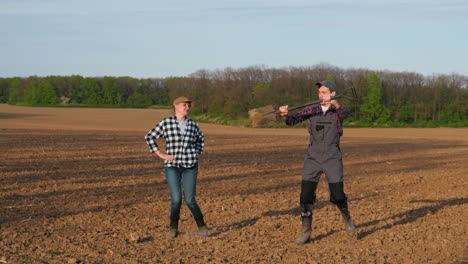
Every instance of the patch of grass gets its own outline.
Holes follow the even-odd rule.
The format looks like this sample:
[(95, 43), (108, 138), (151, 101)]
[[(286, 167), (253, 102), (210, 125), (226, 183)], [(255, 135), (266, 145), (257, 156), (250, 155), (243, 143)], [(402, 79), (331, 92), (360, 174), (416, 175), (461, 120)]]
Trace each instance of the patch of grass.
[(172, 109), (172, 106), (162, 105), (152, 105), (147, 108), (149, 109)]
[[(86, 104), (72, 103), (68, 104), (42, 105), (37, 105), (26, 103), (18, 103), (14, 104), (17, 106), (30, 107), (48, 107), (69, 108), (133, 108), (129, 106), (115, 105), (107, 105), (103, 104), (95, 105)], [(146, 108), (139, 108), (142, 109), (171, 109), (172, 107), (173, 106), (159, 105), (152, 105)]]
[(247, 118), (241, 118), (233, 119), (229, 118), (219, 115), (218, 116), (206, 114), (196, 114), (191, 116), (192, 119), (198, 122), (211, 123), (217, 124), (234, 126), (243, 127), (250, 127), (250, 120)]

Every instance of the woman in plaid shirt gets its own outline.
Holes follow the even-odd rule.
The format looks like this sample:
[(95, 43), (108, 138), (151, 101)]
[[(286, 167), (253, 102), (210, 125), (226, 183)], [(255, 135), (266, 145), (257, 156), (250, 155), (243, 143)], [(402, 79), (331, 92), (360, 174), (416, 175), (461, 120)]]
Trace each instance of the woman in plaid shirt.
[[(156, 154), (160, 158), (164, 160), (165, 175), (170, 191), (171, 200), (170, 219), (170, 226), (168, 234), (168, 238), (175, 238), (178, 234), (178, 225), (182, 200), (181, 183), (183, 183), (184, 198), (187, 205), (196, 221), (198, 228), (198, 234), (202, 236), (208, 236), (208, 229), (204, 221), (203, 215), (195, 199), (198, 168), (198, 162), (197, 155), (203, 153), (204, 145), (204, 135), (196, 122), (187, 117), (193, 102), (185, 97), (179, 97), (173, 101), (175, 115), (163, 119), (153, 128), (148, 133), (145, 137), (151, 152)], [(165, 138), (166, 144), (166, 153), (161, 152), (156, 140), (161, 137)]]

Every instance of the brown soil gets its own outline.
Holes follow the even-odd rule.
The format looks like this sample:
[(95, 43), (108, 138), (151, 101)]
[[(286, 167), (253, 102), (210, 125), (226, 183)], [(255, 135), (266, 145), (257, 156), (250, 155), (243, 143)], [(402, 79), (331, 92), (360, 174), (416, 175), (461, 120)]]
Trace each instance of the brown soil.
[(348, 238), (338, 211), (328, 200), (327, 179), (323, 176), (318, 190), (311, 242), (300, 247), (292, 242), (300, 230), (298, 202), (302, 164), (308, 137), (305, 129), (252, 129), (200, 124), (206, 135), (206, 153), (201, 156), (197, 198), (211, 230), (210, 237), (204, 238), (195, 235), (196, 226), (187, 207), (183, 204), (180, 227), (181, 235), (170, 241), (166, 237), (169, 214), (169, 192), (163, 176), (162, 161), (150, 153), (143, 137), (151, 127), (170, 112), (161, 110), (28, 108), (0, 105), (0, 263), (462, 263), (468, 261), (467, 225), (468, 209), (468, 129), (346, 129), (342, 140), (345, 168), (345, 189), (349, 196), (351, 209), (358, 231), (357, 239)]

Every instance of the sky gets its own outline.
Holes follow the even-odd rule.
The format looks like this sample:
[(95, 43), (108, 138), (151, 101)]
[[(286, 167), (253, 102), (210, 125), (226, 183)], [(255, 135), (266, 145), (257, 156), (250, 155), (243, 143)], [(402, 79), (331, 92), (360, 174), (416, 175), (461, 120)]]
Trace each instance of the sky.
[(54, 0), (0, 0), (0, 77), (15, 77), (60, 75), (105, 76), (129, 76), (137, 78), (162, 78), (172, 76), (187, 76), (199, 70), (222, 70), (229, 67), (234, 69), (259, 65), (270, 68), (307, 67), (323, 63), (345, 69), (356, 68), (402, 72), (416, 72), (424, 75), (441, 74), (457, 74), (468, 75), (468, 1), (464, 0), (282, 0)]

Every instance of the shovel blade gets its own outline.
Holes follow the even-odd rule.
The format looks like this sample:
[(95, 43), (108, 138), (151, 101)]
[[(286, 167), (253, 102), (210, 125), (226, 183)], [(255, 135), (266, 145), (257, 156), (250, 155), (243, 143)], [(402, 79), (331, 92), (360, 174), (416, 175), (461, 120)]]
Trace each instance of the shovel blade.
[(272, 105), (268, 105), (260, 108), (253, 109), (248, 112), (251, 122), (252, 127), (259, 127), (273, 122), (276, 121), (276, 115), (274, 112), (275, 110)]

